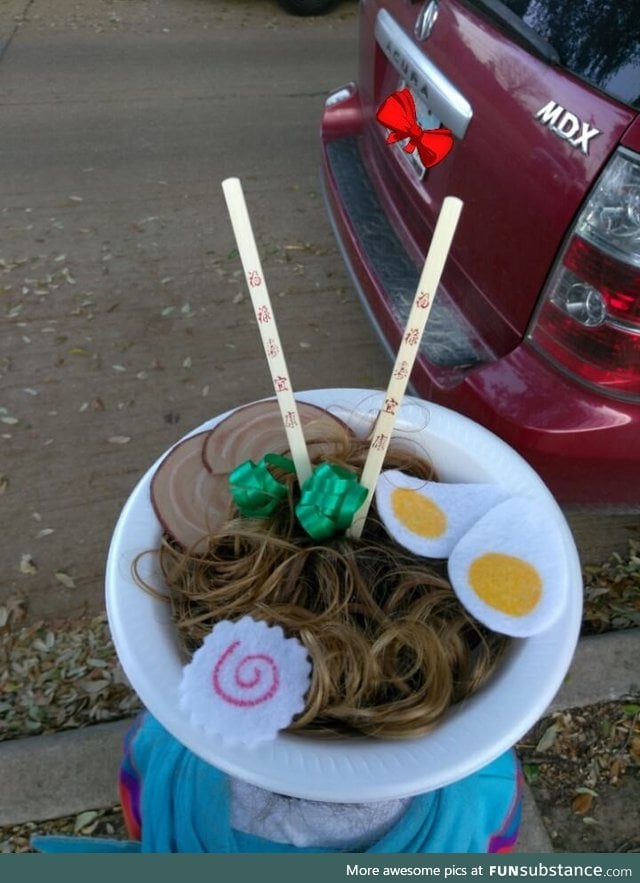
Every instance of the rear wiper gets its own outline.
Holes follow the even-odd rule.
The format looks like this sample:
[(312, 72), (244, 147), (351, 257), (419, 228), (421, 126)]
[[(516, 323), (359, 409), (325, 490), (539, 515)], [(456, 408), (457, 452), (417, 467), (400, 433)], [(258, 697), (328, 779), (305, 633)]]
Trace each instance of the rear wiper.
[(507, 31), (525, 47), (551, 64), (560, 64), (560, 55), (553, 45), (548, 42), (503, 3), (498, 0), (466, 0), (471, 6), (481, 8), (485, 14), (497, 24)]

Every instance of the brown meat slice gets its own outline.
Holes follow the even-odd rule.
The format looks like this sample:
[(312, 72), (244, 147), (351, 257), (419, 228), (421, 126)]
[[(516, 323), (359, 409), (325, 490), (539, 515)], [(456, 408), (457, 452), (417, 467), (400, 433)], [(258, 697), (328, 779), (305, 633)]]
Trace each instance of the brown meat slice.
[[(282, 419), (276, 401), (254, 403), (236, 410), (211, 430), (199, 433), (178, 443), (162, 461), (151, 482), (151, 498), (154, 509), (164, 531), (183, 547), (201, 551), (206, 547), (207, 536), (217, 529), (226, 515), (231, 500), (227, 477), (236, 466), (248, 459), (258, 461), (266, 452), (287, 453), (288, 445)], [(332, 429), (338, 426), (345, 430), (342, 422), (321, 408), (304, 403), (297, 403), (311, 457), (319, 453)]]

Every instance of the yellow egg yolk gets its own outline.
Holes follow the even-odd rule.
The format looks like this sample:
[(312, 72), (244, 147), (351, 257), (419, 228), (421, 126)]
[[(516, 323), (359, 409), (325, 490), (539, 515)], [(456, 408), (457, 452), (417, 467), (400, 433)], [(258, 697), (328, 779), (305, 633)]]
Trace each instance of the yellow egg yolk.
[(470, 566), (468, 577), (470, 586), (485, 603), (501, 612), (514, 616), (525, 616), (536, 607), (542, 594), (542, 581), (536, 569), (530, 564), (519, 558), (507, 554), (491, 552), (477, 557)]
[(393, 491), (391, 500), (393, 512), (402, 525), (416, 534), (425, 538), (434, 539), (443, 535), (447, 529), (447, 517), (440, 507), (432, 500), (417, 491), (405, 488), (398, 488)]

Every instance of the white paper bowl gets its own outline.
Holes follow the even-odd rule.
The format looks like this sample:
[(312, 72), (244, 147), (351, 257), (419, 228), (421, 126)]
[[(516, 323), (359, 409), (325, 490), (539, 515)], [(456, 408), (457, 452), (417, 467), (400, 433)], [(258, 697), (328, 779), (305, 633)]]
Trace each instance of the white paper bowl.
[[(286, 734), (252, 748), (226, 745), (220, 738), (205, 737), (180, 713), (178, 695), (183, 663), (167, 605), (141, 589), (132, 578), (132, 563), (138, 553), (158, 547), (162, 533), (150, 503), (149, 483), (162, 457), (143, 476), (126, 503), (114, 531), (107, 562), (106, 583), (107, 611), (114, 641), (122, 666), (145, 706), (180, 741), (200, 757), (233, 776), (269, 790), (297, 797), (334, 802), (372, 801), (413, 795), (443, 787), (478, 770), (516, 743), (543, 714), (559, 688), (571, 662), (579, 632), (582, 607), (582, 580), (577, 552), (567, 522), (543, 482), (518, 454), (487, 430), (455, 412), (407, 396), (399, 414), (395, 434), (419, 443), (429, 454), (442, 481), (495, 482), (516, 493), (539, 501), (541, 517), (549, 529), (563, 538), (566, 558), (559, 567), (558, 580), (564, 584), (564, 610), (551, 627), (534, 637), (512, 641), (505, 661), (483, 688), (470, 699), (455, 707), (430, 735), (408, 740), (343, 739), (330, 741)], [(382, 393), (354, 389), (331, 389), (299, 393), (298, 399), (326, 408), (362, 433), (368, 429), (382, 404)], [(143, 577), (162, 590), (162, 582), (146, 555)], [(196, 432), (213, 427), (225, 414), (199, 427)]]

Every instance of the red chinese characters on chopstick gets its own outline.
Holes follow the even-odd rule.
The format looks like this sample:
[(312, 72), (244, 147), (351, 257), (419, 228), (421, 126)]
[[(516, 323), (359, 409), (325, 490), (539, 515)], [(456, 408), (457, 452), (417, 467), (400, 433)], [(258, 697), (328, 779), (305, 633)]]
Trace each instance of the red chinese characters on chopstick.
[(299, 415), (271, 304), (240, 181), (236, 177), (224, 180), (222, 186), (256, 318), (276, 395), (298, 479), (301, 485), (311, 474), (311, 464), (300, 422)]
[(462, 209), (461, 199), (449, 196), (445, 198), (434, 232), (429, 251), (419, 279), (417, 290), (408, 318), (404, 334), (395, 361), (382, 408), (379, 413), (373, 430), (371, 446), (359, 481), (367, 490), (367, 497), (355, 516), (347, 534), (356, 539), (360, 537), (386, 453), (392, 436), (399, 405), (403, 399), (411, 372), (418, 352), (424, 331)]

